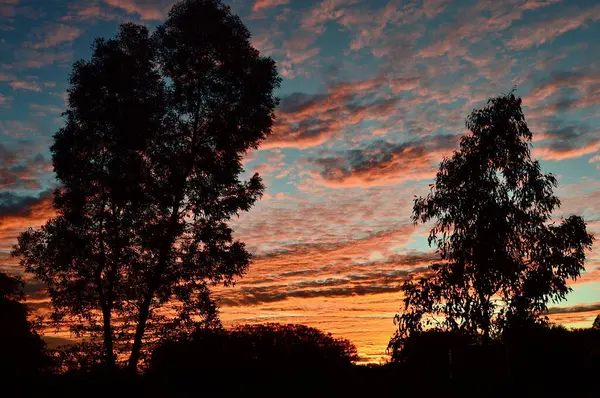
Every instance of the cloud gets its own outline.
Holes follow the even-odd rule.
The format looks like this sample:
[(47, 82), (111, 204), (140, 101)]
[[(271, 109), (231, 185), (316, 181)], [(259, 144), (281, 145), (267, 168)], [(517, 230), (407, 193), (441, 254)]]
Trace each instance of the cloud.
[(566, 325), (572, 327), (576, 327), (587, 328), (591, 327), (600, 307), (600, 303), (592, 303), (590, 304), (583, 304), (570, 307), (552, 308), (551, 307), (549, 317), (552, 323)]
[(47, 220), (56, 214), (52, 206), (52, 191), (45, 191), (36, 196), (21, 196), (8, 192), (0, 192), (0, 252), (6, 252), (10, 251), (18, 236), (21, 232), (32, 226), (37, 226), (41, 225)]
[(15, 165), (18, 161), (18, 156), (16, 152), (14, 151), (9, 150), (7, 147), (0, 143), (0, 161), (0, 165), (4, 167), (9, 167)]
[(285, 5), (290, 3), (290, 0), (255, 0), (253, 7), (253, 12), (256, 12), (270, 8), (277, 7), (275, 6)]
[(549, 6), (557, 1), (533, 2), (522, 0), (505, 0), (503, 1), (476, 1), (470, 6), (456, 9), (456, 22), (443, 25), (439, 32), (440, 39), (434, 40), (418, 51), (418, 55), (425, 58), (434, 58), (443, 56), (447, 54), (452, 58), (458, 58), (466, 56), (471, 52), (469, 48), (483, 40), (488, 35), (503, 31), (510, 27), (516, 21), (520, 20), (525, 12), (530, 10)]
[[(0, 144), (0, 155), (3, 155), (0, 159), (0, 189), (4, 190), (13, 189), (39, 190), (40, 186), (38, 179), (45, 174), (51, 172), (51, 164), (40, 153), (30, 158), (28, 153), (21, 151), (12, 151)], [(6, 191), (7, 194), (11, 192)]]
[(398, 111), (397, 106), (401, 99), (396, 96), (400, 93), (414, 90), (419, 87), (420, 80), (414, 77), (408, 78), (388, 78), (383, 77), (366, 80), (336, 83), (328, 86), (325, 93), (317, 94), (294, 93), (282, 98), (277, 114), (277, 118), (272, 137), (264, 142), (262, 148), (282, 147), (291, 147), (306, 148), (319, 145), (339, 135), (345, 130), (366, 121), (382, 121), (386, 120)]
[(557, 71), (552, 73), (549, 77), (538, 84), (527, 94), (526, 99), (529, 102), (533, 102), (533, 105), (538, 105), (543, 101), (565, 89), (570, 88), (574, 88), (581, 90), (600, 84), (600, 74), (596, 71)]
[(549, 130), (543, 135), (544, 141), (535, 145), (533, 151), (534, 156), (544, 159), (558, 161), (571, 158), (575, 158), (594, 153), (600, 150), (600, 131), (595, 127), (579, 124), (567, 124)]
[(585, 304), (581, 304), (572, 306), (568, 306), (554, 307), (549, 308), (549, 314), (555, 314), (574, 313), (583, 312), (596, 311), (600, 310), (600, 301), (595, 303)]
[(115, 12), (108, 11), (101, 3), (100, 0), (96, 0), (92, 1), (87, 1), (84, 3), (75, 3), (69, 5), (70, 11), (69, 13), (61, 18), (62, 21), (78, 21), (101, 20), (106, 21), (119, 19), (119, 15)]
[(60, 47), (58, 48), (49, 48), (41, 50), (38, 50), (30, 48), (22, 48), (15, 52), (15, 59), (13, 63), (14, 67), (18, 69), (23, 69), (34, 68), (38, 69), (50, 65), (55, 64), (61, 66), (66, 66), (73, 59), (73, 50)]
[(12, 97), (5, 96), (4, 94), (0, 93), (0, 106), (7, 105), (11, 102), (12, 98)]
[(33, 81), (17, 80), (15, 80), (9, 83), (9, 84), (14, 91), (15, 91), (19, 90), (41, 92), (41, 88), (37, 82)]
[(16, 6), (19, 4), (20, 0), (0, 0), (0, 17), (11, 17), (15, 16), (16, 12)]
[[(277, 302), (291, 299), (351, 297), (356, 296), (374, 295), (399, 292), (404, 281), (427, 272), (429, 263), (431, 259), (431, 255), (412, 255), (402, 256), (398, 255), (389, 260), (367, 264), (362, 267), (358, 266), (351, 272), (336, 275), (328, 274), (321, 269), (308, 269), (304, 272), (298, 271), (278, 274), (268, 279), (257, 280), (257, 283), (245, 282), (236, 288), (219, 290), (217, 295), (221, 304), (225, 306), (243, 306)], [(294, 280), (289, 280), (291, 276), (301, 278)]]
[(331, 187), (343, 187), (356, 186), (363, 187), (392, 184), (396, 184), (406, 180), (419, 180), (433, 177), (439, 161), (443, 156), (449, 154), (457, 144), (457, 137), (448, 135), (447, 136), (427, 137), (417, 141), (402, 143), (390, 143), (386, 141), (377, 141), (363, 149), (354, 149), (336, 153), (319, 158), (311, 159), (318, 171), (319, 182)]
[(538, 46), (548, 42), (559, 36), (571, 31), (585, 27), (586, 22), (591, 21), (600, 21), (600, 5), (590, 8), (569, 13), (572, 15), (563, 15), (554, 19), (546, 19), (530, 27), (524, 27), (514, 31), (512, 39), (507, 42), (507, 47), (516, 50), (523, 50), (534, 46)]
[(60, 115), (63, 111), (63, 109), (57, 106), (51, 105), (44, 105), (32, 103), (30, 105), (29, 103), (29, 108), (37, 113), (37, 115), (47, 116), (49, 114), (56, 114)]
[(391, 286), (378, 286), (371, 285), (367, 286), (362, 286), (335, 288), (278, 292), (271, 286), (263, 289), (247, 289), (241, 294), (239, 298), (220, 298), (219, 303), (224, 306), (244, 306), (275, 302), (295, 298), (313, 298), (318, 297), (325, 298), (348, 297), (369, 295), (381, 293), (395, 293), (401, 290), (401, 285)]
[(50, 48), (51, 47), (55, 47), (59, 45), (71, 42), (80, 36), (84, 32), (79, 28), (62, 24), (50, 24), (45, 27), (43, 33), (39, 36), (43, 36), (43, 40), (37, 43), (34, 43), (32, 47), (37, 50)]
[(138, 14), (142, 20), (158, 20), (162, 19), (167, 15), (167, 11), (174, 2), (170, 0), (104, 0), (105, 5), (124, 10), (128, 14)]
[(14, 80), (17, 78), (13, 74), (0, 71), (0, 82), (5, 82), (9, 81)]

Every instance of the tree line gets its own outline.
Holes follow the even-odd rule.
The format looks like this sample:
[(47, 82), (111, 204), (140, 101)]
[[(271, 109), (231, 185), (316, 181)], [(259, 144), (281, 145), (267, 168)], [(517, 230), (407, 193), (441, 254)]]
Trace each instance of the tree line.
[[(218, 379), (220, 370), (233, 368), (278, 371), (293, 369), (348, 369), (359, 359), (352, 343), (304, 326), (271, 324), (223, 329), (209, 288), (217, 284), (230, 285), (247, 272), (252, 257), (242, 242), (234, 239), (228, 221), (251, 208), (265, 190), (259, 175), (241, 180), (243, 156), (270, 136), (279, 99), (273, 94), (281, 83), (274, 61), (251, 46), (249, 29), (219, 0), (184, 0), (174, 5), (165, 21), (151, 34), (145, 26), (128, 23), (121, 25), (115, 38), (94, 40), (91, 59), (76, 61), (71, 72), (65, 124), (55, 135), (50, 153), (59, 184), (52, 201), (57, 215), (40, 228), (23, 231), (13, 252), (24, 271), (45, 284), (52, 306), (51, 323), (68, 326), (81, 342), (48, 355), (23, 300), (21, 281), (0, 273), (0, 305), (3, 319), (11, 319), (9, 335), (1, 341), (18, 351), (4, 353), (3, 367), (19, 360), (18, 350), (28, 350), (22, 372), (126, 373), (134, 376), (141, 367), (153, 375), (209, 374)], [(551, 216), (561, 203), (553, 192), (558, 179), (544, 172), (531, 155), (532, 132), (528, 128), (519, 98), (513, 92), (490, 99), (485, 107), (473, 111), (465, 123), (469, 131), (451, 157), (443, 159), (429, 194), (414, 201), (412, 222), (432, 224), (428, 240), (440, 257), (423, 278), (407, 280), (403, 287), (403, 306), (395, 321), (398, 327), (389, 344), (390, 362), (405, 369), (439, 370), (438, 379), (457, 380), (470, 363), (499, 358), (515, 374), (517, 365), (536, 361), (526, 341), (558, 342), (586, 363), (598, 360), (598, 325), (586, 332), (570, 332), (549, 325), (548, 304), (563, 301), (571, 289), (567, 283), (583, 273), (586, 254), (594, 242), (582, 217), (574, 215), (555, 223)]]

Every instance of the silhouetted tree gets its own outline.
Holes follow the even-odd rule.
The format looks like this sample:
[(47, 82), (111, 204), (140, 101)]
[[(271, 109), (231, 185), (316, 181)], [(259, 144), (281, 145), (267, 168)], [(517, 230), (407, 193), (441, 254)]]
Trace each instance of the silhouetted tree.
[(592, 327), (593, 329), (600, 330), (600, 315), (597, 315), (593, 323)]
[[(23, 233), (13, 254), (22, 256), (22, 265), (48, 285), (54, 308), (54, 319), (71, 318), (75, 332), (102, 336), (106, 363), (114, 368), (117, 348), (129, 351), (129, 367), (136, 370), (149, 328), (152, 341), (182, 327), (194, 328), (199, 321), (218, 326), (216, 307), (210, 297), (209, 284), (229, 284), (246, 271), (251, 258), (243, 243), (234, 240), (227, 223), (231, 217), (249, 209), (265, 189), (256, 173), (249, 181), (241, 181), (242, 156), (270, 134), (277, 100), (272, 94), (280, 82), (273, 59), (263, 57), (250, 45), (248, 29), (218, 0), (186, 0), (174, 5), (166, 22), (149, 38), (146, 28), (132, 24), (124, 24), (115, 40), (96, 40), (91, 61), (80, 61), (73, 67), (66, 126), (56, 134), (52, 161), (62, 187), (55, 192), (54, 204), (59, 215), (40, 229)], [(168, 304), (169, 311), (157, 311)]]
[(410, 335), (432, 326), (464, 333), (481, 333), (485, 342), (489, 341), (493, 328), (503, 329), (506, 325), (543, 322), (549, 300), (562, 301), (569, 291), (566, 280), (577, 278), (584, 269), (585, 250), (591, 248), (593, 237), (587, 233), (584, 221), (580, 216), (571, 216), (558, 224), (551, 221), (551, 212), (561, 204), (552, 189), (557, 185), (554, 175), (541, 173), (539, 163), (531, 158), (530, 147), (532, 136), (521, 109), (521, 99), (510, 94), (490, 99), (486, 107), (472, 112), (465, 123), (471, 133), (461, 138), (460, 147), (449, 160), (444, 158), (428, 197), (414, 199), (413, 222), (435, 222), (429, 234), (429, 244), (436, 246), (441, 261), (431, 266), (431, 274), (416, 281), (407, 281), (404, 286), (404, 311), (394, 318), (399, 328), (389, 343), (392, 350), (401, 350)]
[(347, 340), (336, 338), (317, 329), (302, 325), (263, 324), (265, 325), (247, 325), (236, 327), (230, 330), (215, 330), (201, 329), (186, 337), (165, 343), (154, 350), (150, 368), (151, 372), (158, 374), (181, 374), (212, 371), (222, 369), (237, 369), (241, 372), (256, 369), (288, 372), (292, 369), (303, 370), (347, 367), (359, 359), (355, 346)]
[(277, 100), (272, 93), (280, 84), (274, 60), (260, 56), (250, 43), (250, 34), (239, 18), (218, 0), (188, 0), (174, 5), (166, 22), (157, 29), (156, 35), (162, 72), (169, 83), (170, 128), (162, 135), (154, 157), (152, 197), (157, 210), (153, 229), (145, 241), (154, 261), (148, 272), (140, 273), (142, 286), (140, 312), (129, 366), (135, 367), (138, 359), (146, 322), (156, 302), (174, 297), (183, 304), (178, 309), (179, 319), (186, 320), (194, 310), (206, 307), (208, 292), (206, 282), (230, 284), (235, 276), (243, 275), (251, 258), (241, 241), (233, 241), (232, 232), (226, 222), (241, 211), (247, 211), (262, 194), (264, 187), (257, 173), (246, 182), (238, 180), (242, 170), (242, 155), (259, 144), (271, 132)]
[(52, 363), (45, 350), (46, 344), (37, 333), (35, 324), (29, 320), (30, 311), (24, 302), (23, 282), (19, 279), (0, 272), (0, 319), (2, 320), (0, 328), (0, 378), (5, 377), (31, 375), (50, 370)]
[[(52, 148), (54, 169), (62, 187), (54, 192), (54, 206), (59, 214), (39, 230), (29, 230), (21, 235), (15, 253), (22, 256), (22, 265), (47, 285), (54, 309), (52, 317), (55, 321), (67, 320), (77, 335), (101, 335), (105, 346), (104, 363), (113, 368), (115, 364), (114, 340), (126, 330), (127, 322), (135, 314), (136, 300), (130, 289), (131, 276), (147, 265), (148, 257), (140, 249), (138, 234), (148, 212), (149, 200), (142, 185), (150, 172), (146, 153), (160, 132), (165, 111), (164, 94), (161, 78), (155, 69), (155, 53), (146, 28), (132, 24), (124, 24), (115, 40), (98, 39), (94, 42), (92, 60), (75, 62), (71, 74), (66, 125), (55, 136)], [(113, 323), (115, 316), (123, 319), (122, 329)]]

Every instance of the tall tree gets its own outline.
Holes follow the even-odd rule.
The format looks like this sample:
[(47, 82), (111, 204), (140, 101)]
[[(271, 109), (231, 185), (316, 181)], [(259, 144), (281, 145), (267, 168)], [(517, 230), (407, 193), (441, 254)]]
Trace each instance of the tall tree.
[(486, 107), (472, 112), (465, 124), (471, 133), (461, 138), (460, 147), (450, 159), (443, 159), (428, 197), (415, 199), (412, 219), (416, 223), (434, 222), (427, 241), (436, 247), (441, 261), (431, 266), (430, 275), (404, 284), (404, 311), (394, 318), (399, 328), (389, 343), (392, 350), (401, 350), (404, 342), (411, 334), (432, 326), (448, 330), (479, 334), (488, 342), (493, 329), (526, 322), (544, 322), (548, 301), (561, 302), (569, 291), (568, 280), (577, 278), (584, 269), (585, 251), (591, 248), (593, 237), (587, 233), (584, 221), (580, 216), (570, 216), (557, 224), (551, 221), (551, 214), (561, 203), (552, 190), (558, 184), (554, 175), (542, 173), (538, 162), (531, 158), (530, 149), (532, 134), (528, 128), (521, 107), (521, 99), (511, 94), (490, 99)]
[(235, 276), (243, 275), (251, 258), (242, 242), (234, 241), (227, 221), (241, 211), (247, 211), (265, 190), (257, 173), (247, 181), (241, 181), (239, 177), (243, 170), (241, 160), (246, 151), (257, 146), (270, 134), (278, 101), (272, 93), (281, 84), (274, 61), (259, 54), (250, 44), (250, 33), (237, 16), (218, 0), (187, 0), (174, 5), (165, 23), (157, 28), (155, 36), (158, 48), (161, 71), (166, 81), (170, 82), (167, 93), (169, 105), (168, 125), (151, 154), (152, 173), (151, 198), (156, 211), (152, 220), (153, 226), (143, 238), (145, 248), (151, 255), (151, 265), (140, 274), (141, 298), (137, 325), (129, 366), (134, 369), (138, 362), (146, 324), (156, 307), (170, 298), (176, 298), (178, 320), (188, 320), (195, 309), (202, 308), (209, 304), (207, 282), (230, 284)]
[(136, 370), (145, 341), (155, 340), (176, 327), (193, 326), (199, 322), (218, 323), (215, 304), (210, 298), (209, 285), (219, 283), (230, 284), (246, 270), (251, 259), (242, 242), (235, 241), (227, 222), (233, 216), (250, 208), (264, 189), (258, 174), (247, 181), (240, 181), (242, 156), (270, 134), (277, 100), (272, 93), (279, 83), (274, 60), (262, 57), (249, 43), (250, 34), (239, 19), (218, 0), (188, 0), (174, 5), (166, 22), (150, 37), (143, 26), (124, 24), (115, 40), (96, 40), (91, 61), (79, 61), (73, 68), (66, 126), (57, 133), (52, 149), (54, 169), (63, 186), (56, 191), (54, 203), (59, 215), (40, 229), (23, 232), (15, 251), (26, 269), (48, 285), (57, 320), (68, 317), (76, 332), (98, 334), (103, 338), (107, 364), (114, 367), (117, 347), (129, 353), (129, 367)]
[(115, 366), (114, 340), (125, 336), (127, 321), (116, 327), (112, 318), (130, 319), (135, 309), (131, 302), (130, 276), (143, 267), (144, 255), (139, 249), (138, 225), (143, 223), (148, 205), (142, 182), (148, 173), (146, 151), (161, 129), (165, 108), (162, 81), (154, 66), (155, 51), (146, 28), (132, 24), (124, 24), (114, 40), (97, 39), (94, 43), (91, 61), (76, 61), (71, 75), (65, 126), (55, 134), (52, 150), (54, 170), (62, 187), (54, 192), (54, 206), (58, 215), (37, 231), (31, 229), (20, 236), (14, 255), (21, 255), (21, 264), (47, 286), (53, 305), (52, 320), (66, 321), (77, 335), (102, 336), (105, 348), (105, 362), (110, 368)]

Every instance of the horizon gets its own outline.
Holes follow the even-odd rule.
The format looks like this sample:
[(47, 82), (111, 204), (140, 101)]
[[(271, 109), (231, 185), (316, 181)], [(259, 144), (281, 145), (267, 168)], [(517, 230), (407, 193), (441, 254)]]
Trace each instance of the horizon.
[[(590, 232), (600, 236), (600, 43), (592, 38), (600, 36), (600, 4), (594, 1), (526, 0), (453, 2), (449, 0), (398, 1), (336, 0), (309, 1), (287, 0), (225, 0), (251, 31), (253, 46), (275, 59), (283, 81), (277, 94), (281, 100), (273, 134), (243, 159), (247, 177), (258, 171), (267, 186), (263, 198), (249, 211), (230, 223), (237, 237), (245, 243), (255, 258), (247, 274), (234, 287), (214, 289), (223, 324), (278, 322), (306, 324), (356, 343), (362, 362), (380, 362), (395, 328), (392, 318), (401, 307), (400, 283), (420, 272), (437, 257), (427, 245), (427, 226), (414, 226), (410, 220), (413, 197), (426, 195), (440, 161), (458, 147), (458, 138), (467, 133), (463, 123), (472, 109), (484, 106), (487, 99), (516, 87), (533, 139), (532, 157), (540, 160), (543, 171), (556, 174), (559, 185), (555, 192), (563, 204), (553, 219), (572, 214), (584, 216)], [(49, 150), (53, 134), (61, 127), (71, 63), (78, 59), (89, 59), (93, 37), (114, 37), (119, 23), (133, 21), (153, 28), (164, 20), (173, 1), (142, 0), (56, 1), (0, 0), (0, 271), (23, 273), (9, 253), (20, 231), (39, 226), (52, 215), (50, 190), (56, 187)], [(596, 246), (586, 260), (586, 273), (572, 285), (574, 291), (551, 311), (551, 321), (573, 327), (590, 326), (600, 307), (600, 249)], [(50, 303), (36, 284), (28, 285), (29, 302), (39, 315), (46, 313)], [(68, 338), (68, 334), (47, 332), (48, 336)]]

